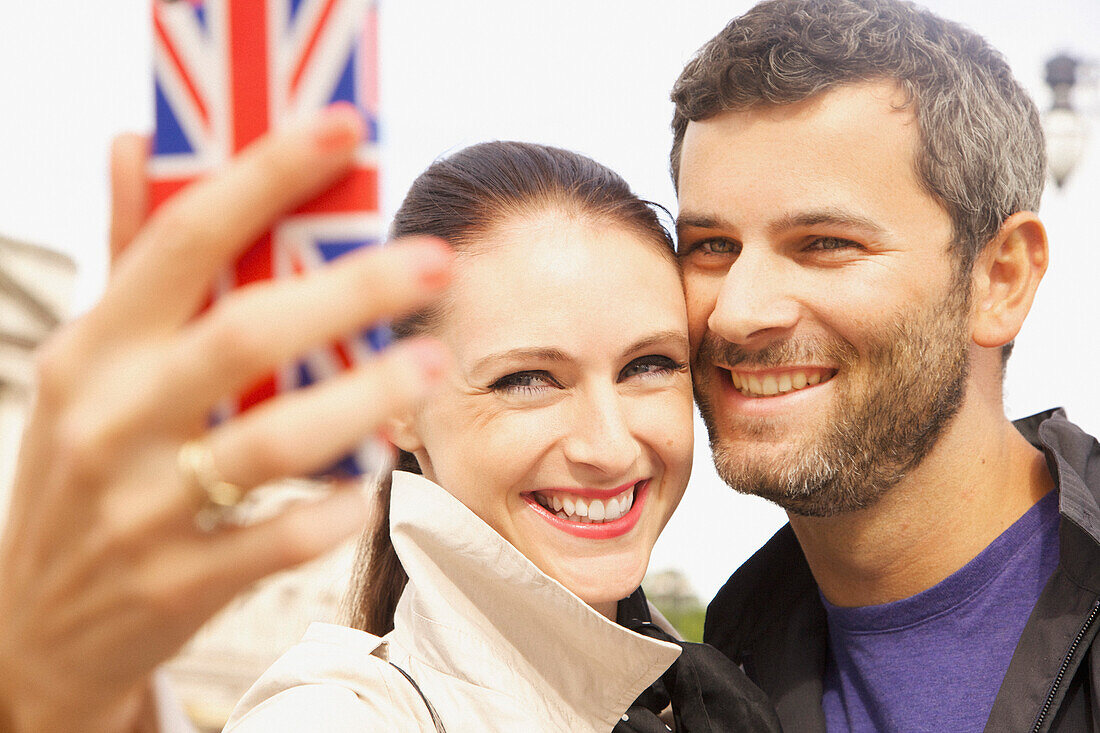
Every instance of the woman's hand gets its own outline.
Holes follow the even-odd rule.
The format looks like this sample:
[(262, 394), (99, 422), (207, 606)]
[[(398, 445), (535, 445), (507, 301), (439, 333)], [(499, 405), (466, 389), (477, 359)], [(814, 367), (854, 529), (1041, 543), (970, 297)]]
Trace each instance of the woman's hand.
[(386, 418), (412, 404), (443, 370), (444, 356), (438, 345), (425, 341), (394, 346), (373, 362), (312, 388), (279, 397), (211, 429), (206, 422), (213, 406), (305, 350), (426, 302), (448, 279), (450, 253), (440, 241), (420, 240), (346, 256), (329, 267), (301, 278), (260, 284), (238, 290), (195, 319), (218, 272), (283, 212), (319, 193), (349, 167), (363, 126), (351, 110), (332, 108), (305, 124), (264, 138), (221, 172), (185, 190), (147, 219), (143, 171), (147, 143), (134, 135), (118, 139), (112, 153), (112, 252), (117, 262), (102, 300), (86, 315), (63, 328), (40, 352), (38, 394), (25, 434), (6, 528), (0, 541), (0, 731), (133, 731), (142, 711), (150, 674), (236, 593), (263, 576), (318, 556), (359, 531), (369, 510), (359, 491), (339, 490), (316, 502), (298, 505), (261, 524), (201, 532), (194, 522), (204, 496), (177, 468), (180, 446), (203, 438), (223, 479), (243, 487), (320, 470), (378, 429)]

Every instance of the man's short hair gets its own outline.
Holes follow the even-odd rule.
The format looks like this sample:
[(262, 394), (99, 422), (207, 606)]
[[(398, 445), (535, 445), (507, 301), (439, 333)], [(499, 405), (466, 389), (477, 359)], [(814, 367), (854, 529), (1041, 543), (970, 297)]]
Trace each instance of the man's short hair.
[(759, 105), (795, 103), (841, 85), (894, 79), (904, 92), (918, 123), (919, 145), (914, 155), (918, 180), (951, 216), (959, 274), (968, 276), (976, 256), (1013, 212), (1037, 210), (1045, 180), (1046, 156), (1037, 107), (1013, 77), (1004, 57), (977, 33), (903, 0), (766, 0), (730, 23), (694, 56), (675, 83), (671, 96), (675, 105), (671, 167), (674, 184), (678, 184), (681, 148), (687, 124), (727, 111), (744, 111)]

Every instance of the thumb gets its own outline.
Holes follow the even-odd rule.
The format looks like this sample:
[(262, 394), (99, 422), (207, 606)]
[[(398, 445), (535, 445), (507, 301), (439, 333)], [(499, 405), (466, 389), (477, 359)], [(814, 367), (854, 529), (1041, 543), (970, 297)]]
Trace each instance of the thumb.
[(149, 152), (149, 137), (135, 133), (126, 133), (116, 137), (111, 146), (110, 163), (111, 218), (110, 223), (110, 261), (113, 269), (123, 251), (134, 238), (143, 224), (148, 213), (148, 196), (144, 169)]

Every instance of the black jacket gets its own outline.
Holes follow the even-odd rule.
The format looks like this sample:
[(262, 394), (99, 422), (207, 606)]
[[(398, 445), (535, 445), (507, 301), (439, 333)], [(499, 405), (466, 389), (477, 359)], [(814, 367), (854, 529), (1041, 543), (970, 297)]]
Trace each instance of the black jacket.
[[(1015, 422), (1021, 433), (1044, 453), (1060, 494), (1060, 561), (1027, 622), (993, 706), (986, 728), (987, 733), (1026, 731), (1100, 731), (1100, 642), (1094, 643), (1100, 627), (1100, 443), (1067, 420), (1060, 408)], [(814, 580), (790, 525), (785, 526), (731, 577), (707, 609), (704, 639), (735, 661), (772, 698), (785, 731), (807, 733), (826, 730), (821, 704), (827, 640), (826, 616)]]

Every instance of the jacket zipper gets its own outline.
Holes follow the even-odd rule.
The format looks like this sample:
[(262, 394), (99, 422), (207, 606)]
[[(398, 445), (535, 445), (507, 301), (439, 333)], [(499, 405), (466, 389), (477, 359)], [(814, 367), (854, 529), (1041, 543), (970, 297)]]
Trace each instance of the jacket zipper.
[(1039, 733), (1046, 718), (1052, 707), (1060, 686), (1063, 681), (1074, 656), (1092, 624), (1100, 614), (1100, 599), (1094, 603), (1088, 616), (1072, 642), (1052, 683), (1045, 701), (1032, 728), (1032, 733)]

